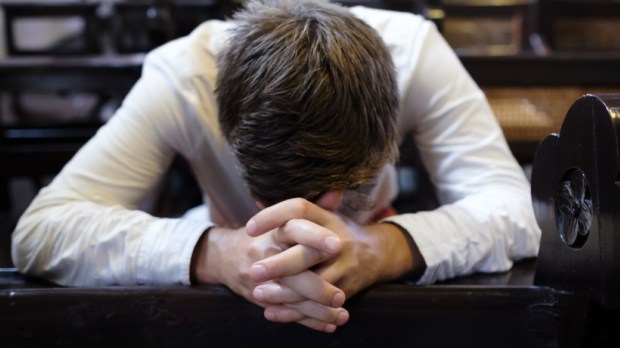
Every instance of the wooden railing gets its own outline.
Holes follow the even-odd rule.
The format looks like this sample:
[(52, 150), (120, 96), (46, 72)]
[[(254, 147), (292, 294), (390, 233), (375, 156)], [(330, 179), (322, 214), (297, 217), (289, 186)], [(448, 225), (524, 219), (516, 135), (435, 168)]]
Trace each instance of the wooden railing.
[(9, 346), (69, 346), (108, 347), (112, 346), (189, 347), (207, 346), (214, 347), (434, 347), (474, 346), (479, 347), (547, 347), (558, 346), (558, 296), (552, 288), (534, 287), (531, 281), (535, 263), (530, 260), (521, 263), (510, 272), (496, 275), (481, 275), (460, 279), (455, 283), (426, 286), (399, 284), (379, 285), (349, 300), (345, 306), (352, 316), (349, 322), (332, 334), (314, 332), (297, 324), (278, 324), (265, 320), (261, 308), (219, 286), (202, 286), (67, 288), (55, 287), (8, 271), (0, 274), (0, 341)]

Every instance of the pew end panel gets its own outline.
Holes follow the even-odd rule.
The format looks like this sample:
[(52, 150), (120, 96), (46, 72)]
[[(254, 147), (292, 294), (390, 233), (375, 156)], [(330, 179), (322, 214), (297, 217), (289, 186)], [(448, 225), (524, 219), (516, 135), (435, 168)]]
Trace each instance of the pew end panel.
[(532, 176), (532, 197), (536, 217), (542, 231), (542, 237), (535, 280), (536, 284), (583, 294), (604, 308), (614, 310), (620, 309), (620, 239), (617, 234), (620, 223), (618, 173), (619, 166), (618, 147), (618, 132), (620, 128), (620, 95), (585, 95), (576, 101), (568, 112), (559, 134), (552, 134), (543, 140), (536, 152)]

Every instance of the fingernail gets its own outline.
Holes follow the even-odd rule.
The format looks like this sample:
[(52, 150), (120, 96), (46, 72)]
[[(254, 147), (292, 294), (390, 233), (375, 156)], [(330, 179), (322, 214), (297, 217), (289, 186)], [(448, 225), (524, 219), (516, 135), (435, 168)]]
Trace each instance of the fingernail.
[(328, 251), (329, 251), (334, 253), (338, 251), (340, 247), (340, 239), (334, 236), (330, 236), (326, 238), (324, 243)]
[(345, 297), (343, 293), (341, 292), (339, 292), (334, 295), (334, 296), (331, 303), (331, 307), (336, 308), (340, 307), (344, 304), (345, 300)]
[(248, 235), (252, 235), (257, 232), (256, 231), (257, 227), (256, 223), (254, 219), (250, 219), (246, 224), (246, 233), (250, 234)]
[(349, 313), (347, 311), (343, 310), (338, 314), (338, 315), (336, 323), (339, 326), (344, 324), (348, 321), (349, 317)]
[(264, 290), (261, 288), (258, 287), (254, 289), (253, 293), (254, 299), (260, 302), (264, 302), (265, 298)]
[(254, 265), (250, 267), (249, 273), (251, 278), (255, 281), (262, 281), (267, 279), (267, 275), (266, 268), (262, 265)]

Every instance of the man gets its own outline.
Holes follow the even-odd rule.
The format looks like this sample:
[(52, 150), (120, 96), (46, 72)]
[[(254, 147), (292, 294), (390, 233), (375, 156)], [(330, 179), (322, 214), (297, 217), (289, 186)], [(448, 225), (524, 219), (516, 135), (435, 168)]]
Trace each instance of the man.
[[(374, 283), (402, 278), (427, 283), (477, 271), (502, 271), (511, 267), (513, 260), (536, 255), (540, 233), (533, 215), (527, 181), (508, 148), (484, 96), (431, 23), (415, 15), (356, 7), (348, 10), (322, 1), (252, 1), (229, 22), (208, 21), (189, 35), (151, 52), (145, 62), (143, 74), (116, 114), (46, 188), (42, 190), (21, 219), (13, 235), (13, 260), (20, 271), (69, 285), (178, 283), (220, 283), (264, 308), (266, 319), (282, 322), (296, 322), (316, 330), (331, 332), (348, 320), (344, 299)], [(176, 153), (186, 157), (205, 195), (209, 213), (201, 218), (159, 219), (136, 209), (164, 172)], [(398, 141), (412, 132), (443, 206), (435, 211), (384, 217), (397, 192), (393, 165)]]

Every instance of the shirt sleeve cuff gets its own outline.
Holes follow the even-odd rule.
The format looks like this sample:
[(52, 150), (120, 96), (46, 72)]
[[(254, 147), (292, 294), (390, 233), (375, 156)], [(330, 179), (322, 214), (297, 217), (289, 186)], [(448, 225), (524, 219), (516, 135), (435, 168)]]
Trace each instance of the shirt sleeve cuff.
[(426, 269), (422, 276), (417, 280), (417, 284), (428, 284), (455, 276), (446, 253), (447, 241), (451, 239), (449, 231), (452, 228), (449, 223), (442, 224), (441, 219), (437, 219), (437, 214), (430, 212), (420, 212), (422, 213), (397, 215), (381, 220), (384, 222), (390, 222), (396, 224), (409, 233), (421, 254), (426, 264)]
[(144, 233), (145, 236), (139, 251), (138, 262), (137, 281), (141, 284), (190, 284), (190, 268), (193, 252), (200, 238), (213, 224), (184, 219), (159, 219), (150, 225)]

